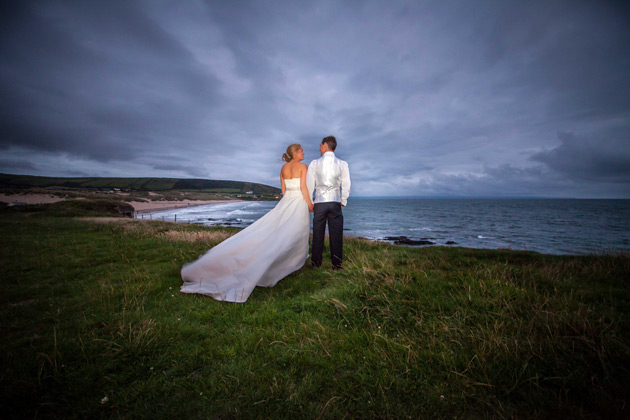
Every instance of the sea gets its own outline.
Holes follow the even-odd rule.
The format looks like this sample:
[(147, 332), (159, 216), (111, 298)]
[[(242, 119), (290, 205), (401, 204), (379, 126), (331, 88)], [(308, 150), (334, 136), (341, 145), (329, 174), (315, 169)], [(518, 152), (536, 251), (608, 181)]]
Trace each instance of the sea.
[[(351, 198), (344, 210), (344, 235), (394, 243), (395, 237), (404, 237), (413, 241), (426, 241), (438, 246), (454, 246), (474, 248), (525, 250), (549, 254), (574, 255), (630, 252), (630, 200), (604, 199), (490, 199), (378, 198)], [(204, 205), (145, 213), (140, 217), (187, 223), (241, 227), (247, 227), (274, 207), (278, 202), (258, 201), (246, 201)]]

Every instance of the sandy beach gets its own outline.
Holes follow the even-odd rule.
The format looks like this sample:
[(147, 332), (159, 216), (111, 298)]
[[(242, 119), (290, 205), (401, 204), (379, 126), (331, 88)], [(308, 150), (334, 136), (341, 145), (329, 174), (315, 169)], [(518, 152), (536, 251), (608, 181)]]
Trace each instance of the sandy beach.
[[(134, 207), (135, 211), (141, 213), (185, 207), (212, 204), (216, 204), (230, 202), (243, 201), (241, 200), (179, 200), (175, 201), (158, 200), (154, 201), (132, 201), (128, 203)], [(0, 202), (8, 203), (19, 202), (29, 204), (45, 204), (59, 202), (67, 199), (47, 194), (6, 194), (0, 193)], [(79, 200), (84, 198), (75, 198)]]
[(132, 201), (128, 203), (139, 213), (144, 213), (162, 210), (166, 210), (194, 206), (212, 204), (218, 204), (222, 203), (244, 201), (242, 200), (179, 200), (177, 201), (154, 201), (146, 202)]

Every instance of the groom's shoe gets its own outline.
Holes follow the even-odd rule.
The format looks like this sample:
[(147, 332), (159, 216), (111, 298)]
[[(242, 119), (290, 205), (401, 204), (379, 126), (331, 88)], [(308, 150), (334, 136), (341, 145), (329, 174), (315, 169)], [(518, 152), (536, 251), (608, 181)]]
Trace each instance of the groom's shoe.
[(311, 267), (314, 268), (320, 268), (321, 266), (321, 264), (317, 264), (313, 262), (311, 262)]
[(333, 265), (332, 268), (332, 270), (343, 270), (343, 266), (341, 265)]

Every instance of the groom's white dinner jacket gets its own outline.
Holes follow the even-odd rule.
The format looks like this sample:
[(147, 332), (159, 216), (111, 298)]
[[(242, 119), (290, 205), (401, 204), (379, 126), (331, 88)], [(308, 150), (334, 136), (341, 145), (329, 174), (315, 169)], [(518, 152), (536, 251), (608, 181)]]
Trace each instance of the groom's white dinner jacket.
[(333, 152), (327, 150), (321, 158), (312, 161), (308, 168), (306, 180), (308, 190), (312, 197), (313, 191), (315, 191), (315, 198), (314, 203), (333, 202), (340, 202), (344, 207), (347, 203), (347, 200), (349, 196), (351, 183), (349, 174), (348, 163), (337, 158)]

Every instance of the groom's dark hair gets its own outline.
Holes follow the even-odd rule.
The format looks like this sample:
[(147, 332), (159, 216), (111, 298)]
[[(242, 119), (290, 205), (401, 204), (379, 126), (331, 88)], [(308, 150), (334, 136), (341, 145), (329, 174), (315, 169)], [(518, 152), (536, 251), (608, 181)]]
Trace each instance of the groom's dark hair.
[(323, 144), (326, 143), (331, 151), (333, 151), (335, 150), (337, 146), (337, 142), (335, 137), (333, 136), (328, 136), (324, 138), (323, 139), (321, 143)]

